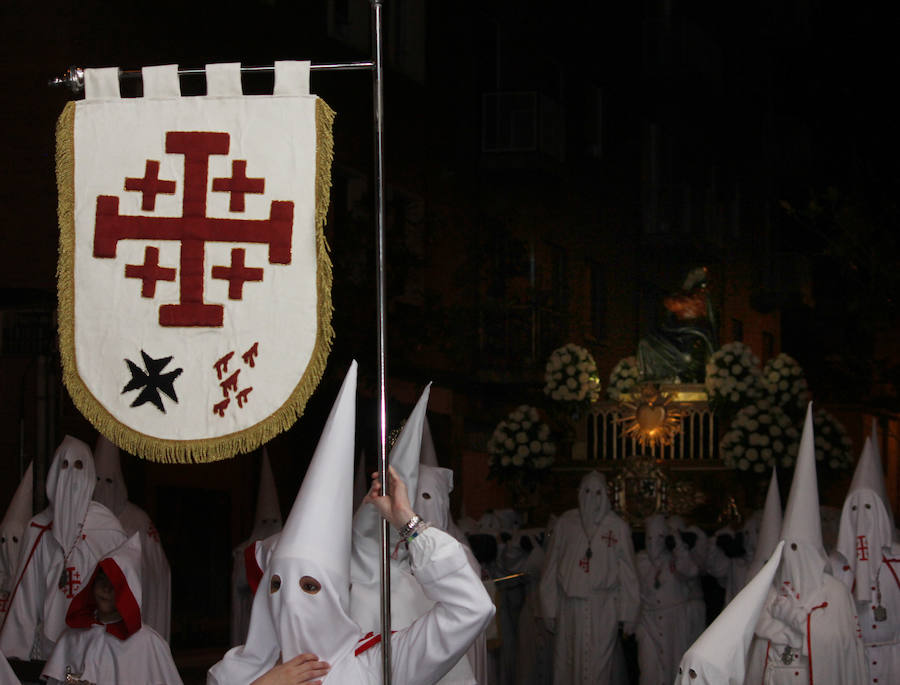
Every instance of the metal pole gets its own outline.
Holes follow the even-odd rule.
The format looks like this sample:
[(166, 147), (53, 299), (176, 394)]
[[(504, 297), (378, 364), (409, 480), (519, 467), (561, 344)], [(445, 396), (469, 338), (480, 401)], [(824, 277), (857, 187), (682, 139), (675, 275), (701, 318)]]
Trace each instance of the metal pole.
[[(48, 80), (48, 86), (64, 86), (75, 92), (81, 92), (84, 87), (84, 69), (80, 67), (70, 66), (62, 77), (56, 77)], [(338, 62), (311, 64), (310, 71), (337, 71), (372, 70), (376, 64), (371, 60)], [(259, 66), (257, 67), (241, 67), (241, 73), (274, 73), (274, 66)], [(198, 76), (205, 75), (205, 68), (185, 68), (178, 71), (179, 76)], [(141, 77), (141, 70), (120, 70), (119, 75), (120, 79), (132, 79)]]
[[(372, 38), (374, 59), (373, 82), (374, 164), (375, 168), (374, 189), (376, 232), (377, 306), (377, 377), (379, 393), (379, 475), (384, 488), (383, 494), (387, 494), (387, 402), (385, 262), (385, 226), (383, 130), (383, 62), (382, 0), (372, 0)], [(390, 548), (389, 523), (382, 520), (380, 541), (381, 561), (381, 633), (383, 684), (391, 684), (391, 659)]]

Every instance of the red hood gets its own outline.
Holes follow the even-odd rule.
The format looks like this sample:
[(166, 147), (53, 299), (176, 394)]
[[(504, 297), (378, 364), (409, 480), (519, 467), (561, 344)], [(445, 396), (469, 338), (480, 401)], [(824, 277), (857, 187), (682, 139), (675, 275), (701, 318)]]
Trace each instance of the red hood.
[(139, 572), (140, 550), (140, 541), (137, 533), (119, 548), (98, 563), (88, 582), (70, 603), (66, 616), (66, 622), (69, 627), (83, 629), (99, 623), (96, 617), (97, 604), (94, 595), (94, 584), (98, 569), (102, 569), (114, 587), (116, 607), (121, 617), (120, 621), (106, 625), (106, 631), (123, 641), (138, 631), (142, 627), (140, 604), (141, 597)]

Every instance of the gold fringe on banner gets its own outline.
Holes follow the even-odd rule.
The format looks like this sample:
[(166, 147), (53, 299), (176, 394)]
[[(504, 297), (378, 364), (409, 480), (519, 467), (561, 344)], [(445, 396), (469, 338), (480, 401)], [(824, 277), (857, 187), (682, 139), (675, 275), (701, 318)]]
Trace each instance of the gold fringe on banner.
[(308, 401), (318, 385), (324, 372), (334, 336), (332, 325), (332, 265), (324, 232), (332, 182), (331, 169), (333, 158), (333, 124), (336, 113), (321, 99), (317, 97), (315, 109), (317, 142), (315, 190), (316, 198), (317, 290), (318, 314), (315, 346), (306, 370), (287, 401), (275, 412), (252, 427), (222, 437), (194, 440), (168, 440), (143, 434), (121, 423), (94, 397), (79, 375), (75, 356), (74, 283), (75, 237), (74, 212), (74, 134), (75, 102), (68, 102), (58, 120), (56, 130), (56, 169), (58, 196), (58, 219), (60, 228), (59, 257), (57, 269), (59, 340), (64, 382), (75, 405), (100, 433), (124, 450), (152, 461), (167, 463), (204, 463), (226, 459), (255, 449), (291, 427), (302, 414)]

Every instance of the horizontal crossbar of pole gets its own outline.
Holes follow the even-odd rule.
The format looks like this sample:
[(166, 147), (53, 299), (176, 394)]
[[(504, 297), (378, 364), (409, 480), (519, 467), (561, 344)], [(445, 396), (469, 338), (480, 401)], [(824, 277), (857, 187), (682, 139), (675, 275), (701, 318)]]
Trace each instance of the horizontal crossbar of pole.
[[(376, 66), (374, 60), (364, 60), (362, 61), (337, 62), (310, 64), (310, 71), (338, 71), (371, 70)], [(68, 69), (64, 76), (50, 79), (47, 84), (53, 87), (64, 86), (75, 92), (81, 92), (84, 87), (84, 69), (72, 66)], [(241, 67), (241, 73), (253, 73), (266, 74), (274, 72), (274, 66)], [(186, 68), (178, 70), (178, 76), (199, 76), (205, 74), (205, 68)], [(120, 70), (119, 77), (125, 79), (137, 78), (141, 76), (141, 70)]]

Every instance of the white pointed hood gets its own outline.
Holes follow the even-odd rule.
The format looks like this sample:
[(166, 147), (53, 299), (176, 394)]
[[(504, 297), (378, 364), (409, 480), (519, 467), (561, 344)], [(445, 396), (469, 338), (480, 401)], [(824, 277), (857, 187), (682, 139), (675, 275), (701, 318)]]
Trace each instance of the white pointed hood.
[(55, 452), (47, 478), (47, 494), (53, 513), (52, 534), (65, 551), (72, 548), (85, 520), (96, 482), (93, 457), (90, 448), (82, 441), (67, 435)]
[(32, 464), (30, 463), (14, 493), (0, 525), (0, 590), (12, 590), (7, 585), (10, 578), (15, 574), (24, 531), (32, 516), (33, 498), (33, 477)]
[(439, 467), (439, 464), (431, 432), (429, 423), (426, 416), (422, 439), (421, 455), (420, 462), (423, 464), (434, 467)]
[(250, 539), (255, 540), (265, 539), (281, 530), (282, 526), (282, 518), (277, 490), (271, 465), (266, 447), (263, 447), (260, 471), (260, 477), (257, 496), (254, 526)]
[(877, 601), (872, 588), (877, 585), (876, 576), (882, 557), (882, 549), (891, 545), (893, 537), (893, 528), (881, 492), (886, 491), (880, 465), (871, 439), (867, 437), (841, 513), (837, 545), (837, 550), (843, 555), (851, 569), (854, 579), (853, 594), (857, 602)]
[(592, 471), (583, 477), (579, 485), (578, 494), (578, 505), (582, 524), (589, 539), (593, 536), (594, 532), (610, 509), (606, 479), (599, 471)]
[(794, 594), (799, 594), (799, 601), (803, 602), (822, 584), (827, 562), (822, 539), (815, 460), (812, 402), (807, 411), (793, 478), (785, 510), (781, 536), (786, 543), (778, 579), (780, 584), (790, 584)]
[(110, 509), (117, 517), (121, 515), (128, 502), (127, 488), (121, 468), (119, 448), (100, 433), (97, 440), (94, 451), (94, 458), (96, 474), (96, 482), (93, 499)]
[(776, 471), (773, 467), (772, 473), (759, 528), (759, 532), (753, 557), (747, 572), (747, 578), (752, 578), (763, 566), (772, 554), (780, 539), (783, 520), (779, 486)]
[(366, 457), (365, 450), (361, 450), (357, 458), (356, 469), (354, 477), (353, 510), (356, 511), (359, 507), (368, 491), (369, 483), (369, 475), (366, 468)]
[(422, 463), (420, 467), (418, 486), (413, 508), (420, 517), (443, 531), (447, 532), (451, 524), (449, 496), (453, 489), (453, 470), (429, 465)]
[(722, 611), (686, 652), (681, 660), (675, 685), (743, 685), (746, 672), (746, 663), (754, 631), (782, 556), (784, 542), (779, 542), (770, 558), (760, 570)]
[[(355, 439), (357, 365), (355, 360), (351, 365), (329, 416), (291, 511), (286, 521), (257, 594), (264, 593), (266, 611), (257, 616), (258, 601), (254, 605), (246, 649), (254, 651), (256, 640), (277, 641), (284, 663), (303, 652), (314, 653), (322, 660), (334, 663), (355, 643), (359, 635), (359, 627), (349, 618), (350, 540)], [(264, 638), (264, 631), (258, 633), (255, 624), (260, 622), (271, 627), (272, 637)]]
[[(379, 536), (380, 517), (374, 504), (368, 503), (361, 506), (353, 517), (353, 543), (351, 557), (351, 576), (353, 583), (369, 585), (380, 582), (380, 551)], [(388, 457), (389, 464), (394, 467), (401, 479), (406, 483), (410, 496), (414, 497), (417, 491), (419, 475), (419, 458), (430, 390), (430, 383), (425, 389), (401, 431)], [(400, 554), (398, 533), (391, 530), (391, 547)]]

